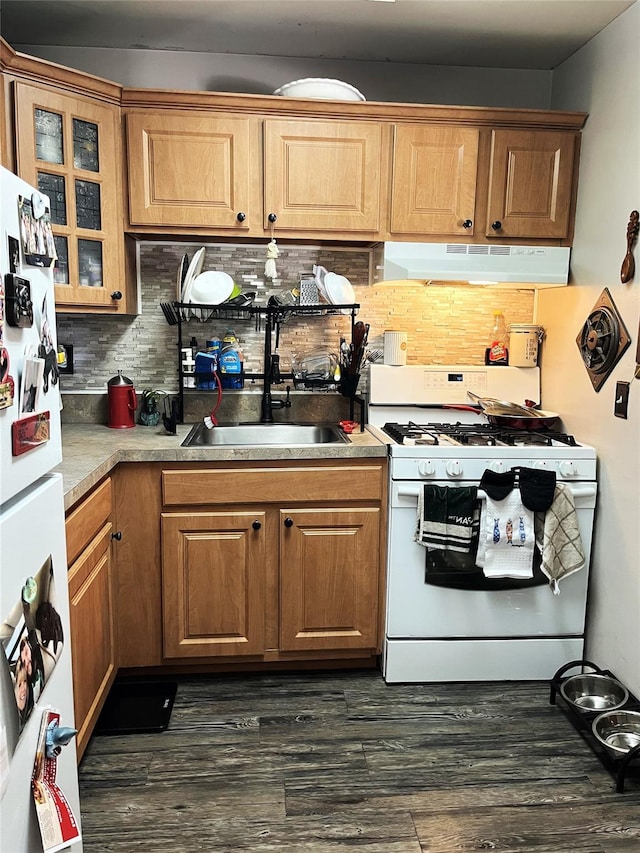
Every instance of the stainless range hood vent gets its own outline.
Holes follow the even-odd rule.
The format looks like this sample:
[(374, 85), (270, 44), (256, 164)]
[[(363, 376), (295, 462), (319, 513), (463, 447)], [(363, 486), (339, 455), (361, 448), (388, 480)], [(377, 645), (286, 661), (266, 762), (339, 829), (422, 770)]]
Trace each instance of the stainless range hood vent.
[(419, 243), (388, 242), (384, 244), (382, 275), (377, 281), (422, 280), (429, 282), (466, 282), (472, 284), (511, 284), (515, 286), (555, 286), (568, 284), (570, 249), (566, 247), (476, 244)]

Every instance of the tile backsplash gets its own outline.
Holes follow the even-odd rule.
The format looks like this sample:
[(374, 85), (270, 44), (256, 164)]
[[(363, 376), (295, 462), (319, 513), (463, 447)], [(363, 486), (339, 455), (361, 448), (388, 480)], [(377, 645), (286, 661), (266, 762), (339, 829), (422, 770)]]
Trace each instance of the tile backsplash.
[[(503, 310), (507, 323), (532, 323), (535, 293), (525, 290), (504, 290), (466, 286), (424, 285), (421, 281), (370, 285), (374, 251), (365, 247), (340, 248), (312, 245), (280, 245), (276, 263), (278, 279), (265, 279), (266, 242), (258, 244), (207, 244), (203, 270), (224, 270), (246, 291), (257, 291), (256, 304), (266, 304), (269, 295), (290, 290), (318, 264), (348, 277), (354, 288), (356, 301), (361, 307), (357, 317), (370, 324), (369, 347), (382, 349), (384, 331), (390, 329), (406, 330), (408, 335), (407, 363), (449, 363), (482, 364), (495, 309)], [(159, 304), (176, 299), (176, 276), (181, 257), (186, 253), (190, 260), (201, 243), (139, 243), (139, 269), (142, 311), (137, 317), (115, 317), (100, 315), (58, 315), (58, 341), (74, 345), (74, 374), (61, 376), (61, 392), (106, 392), (106, 382), (120, 370), (133, 380), (137, 389), (160, 388), (172, 394), (178, 390), (177, 326), (168, 326)], [(337, 351), (340, 337), (350, 337), (350, 317), (340, 315), (295, 317), (281, 326), (279, 349), (282, 370), (289, 370), (291, 355), (316, 350)], [(262, 372), (263, 334), (256, 329), (255, 319), (229, 323), (241, 342), (247, 372)], [(224, 321), (202, 323), (192, 319), (183, 328), (183, 346), (194, 336), (201, 347), (209, 337), (223, 337), (227, 327)]]

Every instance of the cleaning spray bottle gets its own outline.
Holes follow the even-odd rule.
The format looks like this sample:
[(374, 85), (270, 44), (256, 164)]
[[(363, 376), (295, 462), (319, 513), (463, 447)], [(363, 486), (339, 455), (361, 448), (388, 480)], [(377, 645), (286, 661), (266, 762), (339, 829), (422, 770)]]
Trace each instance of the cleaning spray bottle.
[(223, 339), (219, 359), (219, 370), (222, 387), (226, 389), (241, 389), (244, 383), (243, 372), (243, 360), (238, 340), (235, 334), (232, 330), (228, 329)]

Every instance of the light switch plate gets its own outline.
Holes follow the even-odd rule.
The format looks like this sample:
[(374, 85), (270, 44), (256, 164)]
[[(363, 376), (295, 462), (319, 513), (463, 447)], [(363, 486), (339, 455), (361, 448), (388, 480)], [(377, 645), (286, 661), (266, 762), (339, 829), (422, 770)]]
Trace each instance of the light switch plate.
[(620, 418), (627, 419), (628, 415), (628, 402), (630, 386), (630, 382), (618, 381), (616, 384), (615, 400), (614, 407), (614, 415)]

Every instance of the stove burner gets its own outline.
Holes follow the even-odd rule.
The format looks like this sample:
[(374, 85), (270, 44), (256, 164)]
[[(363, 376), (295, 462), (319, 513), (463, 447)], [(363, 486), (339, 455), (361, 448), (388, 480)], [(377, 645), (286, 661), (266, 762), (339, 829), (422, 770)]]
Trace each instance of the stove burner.
[(578, 445), (573, 435), (551, 431), (539, 431), (509, 430), (490, 424), (435, 423), (419, 424), (410, 421), (404, 424), (386, 423), (381, 429), (398, 444), (428, 444), (433, 446), (448, 443), (470, 446), (553, 446), (559, 444), (576, 447)]

